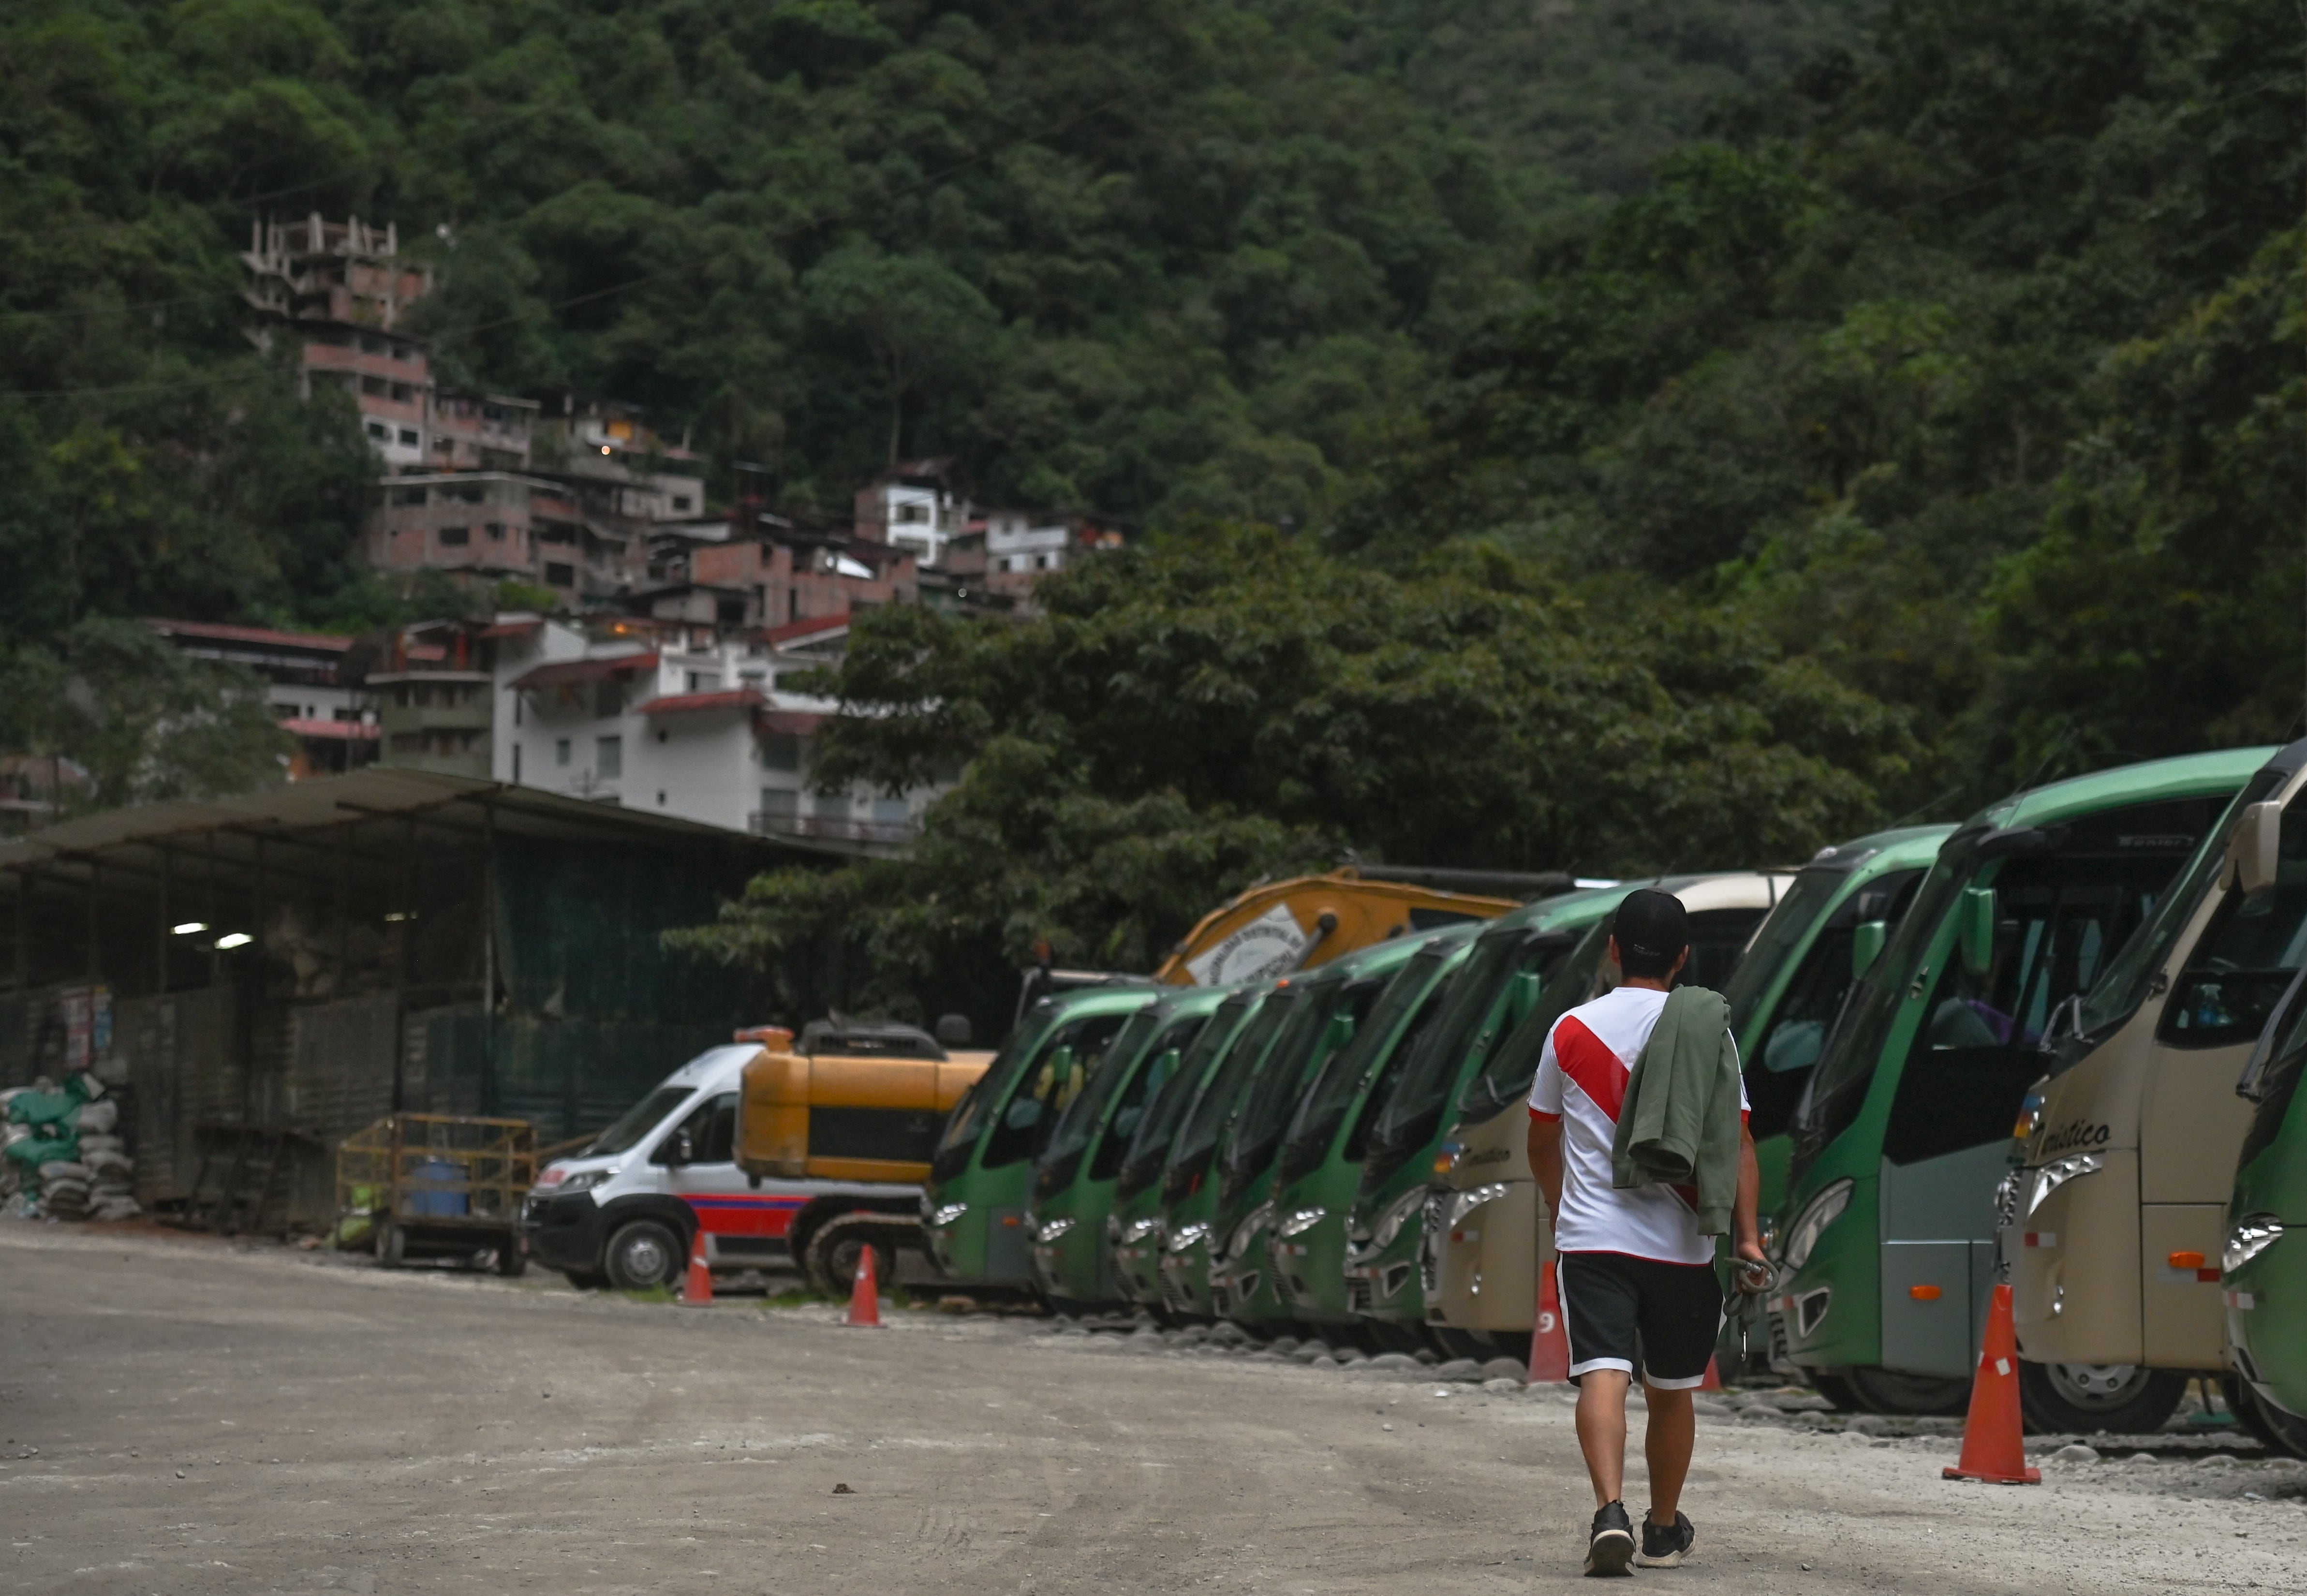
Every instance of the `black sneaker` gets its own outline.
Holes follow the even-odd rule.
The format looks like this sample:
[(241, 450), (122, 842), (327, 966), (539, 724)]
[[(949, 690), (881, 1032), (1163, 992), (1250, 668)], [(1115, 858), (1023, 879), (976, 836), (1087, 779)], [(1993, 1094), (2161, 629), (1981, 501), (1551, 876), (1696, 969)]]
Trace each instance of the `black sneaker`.
[(1642, 1549), (1636, 1560), (1640, 1566), (1647, 1567), (1677, 1567), (1694, 1541), (1694, 1528), (1686, 1515), (1677, 1511), (1672, 1527), (1659, 1527), (1647, 1514), (1642, 1526)]
[(1622, 1502), (1612, 1501), (1595, 1512), (1583, 1572), (1590, 1576), (1624, 1576), (1630, 1572), (1629, 1565), (1636, 1550), (1632, 1526)]

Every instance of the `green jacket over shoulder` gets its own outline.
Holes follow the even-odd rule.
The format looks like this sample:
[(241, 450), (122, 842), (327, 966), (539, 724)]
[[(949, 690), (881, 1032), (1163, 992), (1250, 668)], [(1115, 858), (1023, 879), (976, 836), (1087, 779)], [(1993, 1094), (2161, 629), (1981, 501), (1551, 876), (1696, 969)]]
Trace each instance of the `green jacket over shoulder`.
[(1728, 1031), (1728, 1005), (1720, 992), (1687, 985), (1671, 991), (1650, 1039), (1631, 1069), (1613, 1142), (1613, 1185), (1621, 1189), (1652, 1184), (1695, 1185), (1698, 1231), (1710, 1236), (1728, 1233), (1741, 1165), (1741, 1082), (1736, 1045)]

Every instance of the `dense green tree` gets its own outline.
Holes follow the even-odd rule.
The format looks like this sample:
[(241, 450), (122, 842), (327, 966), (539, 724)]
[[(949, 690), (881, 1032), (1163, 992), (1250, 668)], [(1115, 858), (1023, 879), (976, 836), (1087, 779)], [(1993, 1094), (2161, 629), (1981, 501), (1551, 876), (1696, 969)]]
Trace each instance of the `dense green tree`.
[(979, 1011), (1040, 942), (1064, 962), (1146, 969), (1197, 916), (1251, 877), (1342, 858), (1617, 874), (1797, 860), (1869, 820), (1911, 752), (1899, 717), (1805, 661), (1784, 659), (1752, 632), (1703, 613), (1669, 618), (1616, 582), (1575, 590), (1545, 568), (1492, 551), (1457, 547), (1398, 575), (1335, 559), (1307, 539), (1219, 528), (1094, 561), (1042, 586), (1047, 614), (1025, 622), (961, 621), (922, 608), (878, 611), (861, 622), (837, 681), (848, 710), (823, 736), (816, 772), (824, 783), (910, 786), (965, 764), (958, 788), (931, 811), (922, 843), (908, 860), (762, 877), (721, 924), (690, 940), (725, 957), (767, 958), (830, 938), (854, 938), (883, 999), (905, 991), (960, 993)]

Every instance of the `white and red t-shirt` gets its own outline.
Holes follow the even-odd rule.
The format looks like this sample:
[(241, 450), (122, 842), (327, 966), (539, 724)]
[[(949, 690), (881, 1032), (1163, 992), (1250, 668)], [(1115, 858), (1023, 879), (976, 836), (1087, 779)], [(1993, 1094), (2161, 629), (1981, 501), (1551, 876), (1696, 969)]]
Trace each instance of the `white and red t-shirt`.
[[(1556, 1216), (1555, 1242), (1558, 1252), (1610, 1252), (1668, 1263), (1708, 1264), (1714, 1258), (1714, 1241), (1697, 1231), (1694, 1191), (1666, 1186), (1614, 1188), (1612, 1149), (1617, 1119), (1633, 1064), (1640, 1056), (1665, 1005), (1667, 993), (1645, 988), (1621, 986), (1565, 1014), (1556, 1022), (1544, 1046), (1528, 1104), (1534, 1118), (1564, 1121), (1562, 1211)], [(1741, 1110), (1748, 1107), (1741, 1081)]]

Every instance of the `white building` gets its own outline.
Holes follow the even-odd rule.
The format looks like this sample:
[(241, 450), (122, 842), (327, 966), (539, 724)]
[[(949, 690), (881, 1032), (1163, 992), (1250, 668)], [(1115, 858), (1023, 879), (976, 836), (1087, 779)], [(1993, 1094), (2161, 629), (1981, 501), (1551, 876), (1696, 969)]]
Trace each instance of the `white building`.
[(861, 786), (823, 795), (810, 791), (816, 730), (837, 704), (802, 690), (799, 678), (837, 659), (846, 633), (846, 617), (799, 622), (751, 642), (717, 637), (714, 626), (656, 627), (632, 639), (594, 637), (557, 621), (499, 619), (493, 769), (496, 778), (710, 824), (879, 851), (910, 842), (935, 788), (895, 796)]

